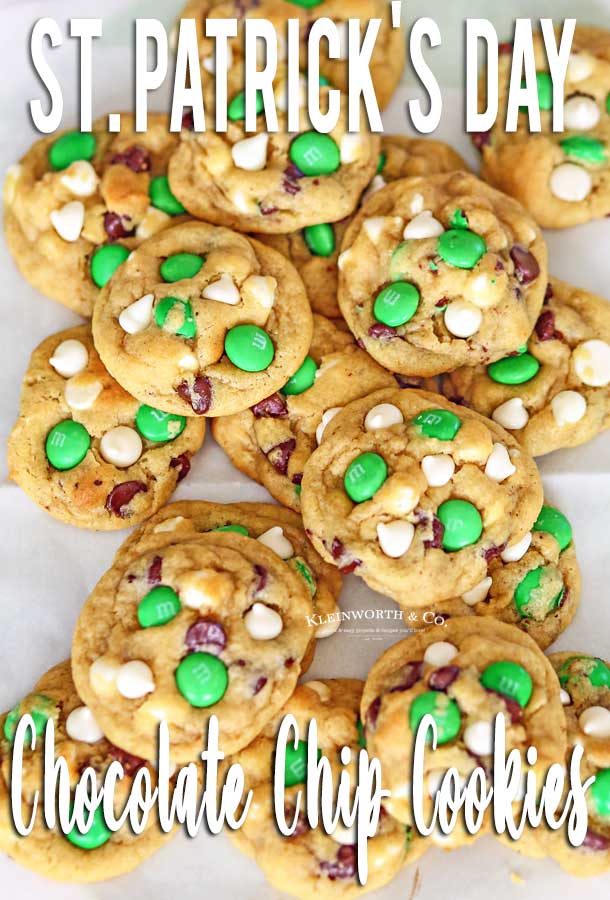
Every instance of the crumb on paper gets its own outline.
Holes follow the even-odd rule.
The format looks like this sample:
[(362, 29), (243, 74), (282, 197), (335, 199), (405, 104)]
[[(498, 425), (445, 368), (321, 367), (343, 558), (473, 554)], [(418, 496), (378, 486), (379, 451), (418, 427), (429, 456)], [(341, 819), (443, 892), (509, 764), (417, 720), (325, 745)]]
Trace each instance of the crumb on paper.
[(525, 881), (524, 877), (518, 872), (510, 872), (510, 878), (513, 884), (520, 885), (524, 885)]

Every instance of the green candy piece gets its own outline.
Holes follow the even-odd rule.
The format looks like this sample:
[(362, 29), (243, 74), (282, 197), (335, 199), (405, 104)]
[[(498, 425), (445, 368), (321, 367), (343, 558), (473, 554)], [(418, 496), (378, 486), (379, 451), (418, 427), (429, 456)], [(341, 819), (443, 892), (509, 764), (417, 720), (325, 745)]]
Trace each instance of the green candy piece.
[[(531, 595), (540, 588), (542, 579), (547, 569), (546, 567), (542, 566), (528, 572), (516, 588), (514, 594), (514, 602), (520, 615), (524, 618), (529, 618), (528, 607), (534, 598)], [(558, 607), (566, 588), (562, 586), (561, 590), (549, 601), (548, 612), (550, 612)]]
[(180, 663), (175, 673), (176, 684), (179, 691), (192, 706), (198, 708), (209, 707), (219, 702), (225, 694), (228, 684), (228, 674), (226, 666), (217, 656), (204, 652), (194, 652), (184, 658)]
[(384, 152), (380, 152), (378, 160), (378, 165), (376, 170), (376, 174), (381, 174), (385, 166), (387, 160), (387, 156)]
[(279, 392), (285, 395), (297, 395), (301, 394), (313, 385), (318, 367), (312, 357), (307, 356), (298, 370), (288, 381)]
[(287, 1), (303, 8), (313, 8), (320, 4), (324, 0), (289, 0)]
[[(562, 685), (566, 685), (571, 679), (579, 677), (585, 673), (588, 677), (591, 685), (595, 687), (610, 687), (610, 669), (603, 660), (594, 657), (578, 656), (573, 656), (564, 662), (558, 673), (559, 680)], [(592, 664), (589, 672), (576, 672), (572, 674), (571, 669), (572, 663), (582, 661), (587, 664)]]
[(299, 498), (301, 495), (302, 489), (301, 485), (295, 485), (295, 493)]
[(48, 158), (51, 167), (57, 171), (63, 170), (76, 161), (83, 160), (90, 161), (95, 153), (97, 142), (95, 136), (90, 133), (82, 133), (75, 130), (66, 133), (53, 143), (49, 149)]
[[(550, 74), (545, 71), (537, 71), (536, 77), (538, 100), (539, 109), (542, 111), (548, 111), (552, 109), (553, 105), (553, 95), (552, 80)], [(521, 84), (522, 89), (526, 86), (523, 80)], [(527, 110), (527, 107), (521, 106), (520, 110)]]
[(317, 586), (315, 578), (309, 567), (307, 565), (300, 557), (293, 557), (290, 561), (295, 569), (305, 581), (312, 597), (314, 597), (317, 591)]
[[(285, 787), (291, 787), (297, 784), (302, 783), (306, 780), (307, 772), (307, 761), (308, 745), (306, 741), (298, 740), (296, 750), (292, 742), (287, 743), (285, 749), (285, 770), (284, 779)], [(321, 750), (318, 748), (317, 759), (319, 760), (321, 756)]]
[(543, 505), (541, 510), (532, 530), (546, 532), (552, 535), (557, 540), (561, 553), (569, 546), (572, 540), (572, 528), (566, 516), (559, 510), (551, 506)]
[(527, 352), (528, 348), (527, 344), (524, 344), (517, 348), (516, 352), (519, 356)]
[(443, 549), (450, 552), (456, 551), (476, 543), (480, 537), (483, 529), (481, 515), (474, 505), (467, 501), (456, 499), (446, 501), (439, 506), (437, 514), (444, 527), (442, 543)]
[(215, 527), (212, 531), (217, 532), (227, 532), (240, 534), (247, 537), (250, 535), (248, 529), (241, 525), (237, 524), (227, 524), (227, 525)]
[(454, 212), (450, 220), (450, 224), (453, 229), (468, 229), (468, 221), (463, 211), (458, 208)]
[(398, 327), (409, 321), (415, 314), (419, 305), (420, 294), (415, 285), (404, 281), (396, 281), (381, 290), (376, 297), (373, 308), (374, 317), (379, 322), (392, 327)]
[(177, 593), (167, 585), (157, 585), (140, 602), (138, 608), (138, 621), (142, 628), (156, 627), (166, 624), (176, 617), (182, 608)]
[(249, 324), (237, 325), (228, 331), (225, 338), (225, 351), (230, 361), (239, 369), (249, 372), (259, 372), (268, 368), (274, 359), (275, 349), (272, 340), (265, 330), (257, 326)]
[(413, 420), (413, 424), (418, 427), (420, 431), (423, 435), (443, 441), (449, 441), (454, 439), (461, 426), (461, 421), (457, 415), (450, 411), (442, 409), (431, 409), (418, 414)]
[(527, 352), (523, 352), (516, 356), (512, 356), (501, 359), (489, 365), (487, 371), (490, 378), (494, 381), (501, 384), (514, 385), (522, 384), (532, 380), (540, 368), (540, 364), (537, 359)]
[(493, 663), (487, 667), (481, 675), (480, 682), (486, 688), (514, 700), (523, 708), (529, 703), (533, 690), (533, 685), (531, 677), (525, 668), (514, 662), (505, 660)]
[(191, 303), (174, 297), (165, 297), (158, 302), (155, 307), (154, 314), (156, 323), (159, 328), (163, 329), (170, 314), (175, 307), (179, 307), (182, 315), (182, 324), (176, 330), (168, 329), (177, 335), (190, 339), (195, 338), (197, 330), (192, 308)]
[(93, 850), (98, 848), (107, 842), (113, 834), (106, 824), (103, 814), (103, 810), (102, 806), (98, 806), (94, 812), (90, 826), (85, 832), (81, 832), (76, 825), (72, 830), (64, 835), (67, 840), (78, 848), (85, 850)]
[(151, 204), (156, 208), (171, 216), (176, 216), (186, 213), (186, 209), (173, 194), (169, 186), (169, 182), (167, 176), (163, 175), (153, 178), (150, 182), (149, 193)]
[[(228, 118), (232, 121), (237, 121), (245, 119), (245, 91), (241, 91), (233, 97), (228, 106), (227, 113)], [(256, 116), (260, 115), (263, 111), (264, 107), (263, 95), (261, 91), (256, 91), (255, 102)]]
[(610, 92), (607, 96), (606, 101), (606, 109), (609, 115), (610, 113)]
[(185, 253), (179, 253), (169, 257), (161, 264), (160, 269), (161, 275), (165, 282), (173, 283), (178, 281), (195, 277), (203, 266), (205, 259), (197, 254)]
[(602, 142), (595, 138), (582, 135), (574, 135), (560, 141), (560, 145), (567, 156), (579, 159), (589, 163), (602, 163), (606, 161), (608, 156), (606, 148)]
[(451, 228), (443, 233), (438, 239), (437, 252), (446, 263), (452, 266), (463, 269), (473, 269), (487, 250), (485, 241), (480, 236), (465, 228)]
[(92, 280), (98, 287), (103, 288), (118, 268), (126, 261), (130, 254), (130, 250), (126, 247), (120, 244), (108, 244), (97, 249), (94, 253), (91, 259), (90, 268)]
[(357, 723), (358, 743), (361, 748), (366, 749), (366, 740), (364, 730), (364, 728), (361, 720), (358, 716)]
[(297, 166), (304, 175), (309, 176), (330, 175), (338, 169), (340, 164), (340, 153), (338, 145), (330, 136), (313, 131), (309, 131), (301, 134), (291, 142), (289, 154), (291, 162)]
[(336, 248), (336, 243), (332, 224), (325, 223), (305, 227), (303, 231), (304, 239), (311, 253), (316, 256), (324, 257), (328, 257), (332, 255)]
[(32, 697), (33, 703), (29, 709), (27, 708), (22, 709), (22, 704), (16, 704), (7, 715), (4, 724), (3, 732), (7, 741), (12, 744), (19, 721), (23, 715), (29, 714), (32, 719), (36, 736), (41, 737), (44, 732), (46, 724), (55, 708), (55, 703), (45, 695), (37, 694)]
[(144, 404), (140, 406), (136, 416), (136, 426), (141, 435), (149, 441), (157, 443), (173, 441), (184, 431), (187, 421), (184, 416), (164, 412), (155, 408)]
[(416, 731), (424, 716), (428, 714), (432, 715), (438, 729), (437, 744), (442, 745), (451, 741), (458, 735), (461, 725), (461, 714), (457, 703), (445, 693), (438, 691), (430, 691), (417, 696), (411, 704), (409, 715), (410, 728), (412, 732)]
[(45, 447), (47, 459), (54, 468), (61, 471), (70, 470), (80, 464), (85, 457), (91, 445), (91, 438), (85, 427), (81, 424), (72, 420), (64, 420), (52, 428), (47, 437)]
[(610, 815), (610, 768), (606, 768), (598, 772), (591, 787), (591, 793), (594, 805), (598, 814), (605, 817)]
[(347, 494), (354, 502), (359, 503), (370, 499), (383, 484), (387, 477), (387, 466), (383, 458), (378, 454), (369, 452), (358, 455), (349, 465), (344, 476), (344, 486)]

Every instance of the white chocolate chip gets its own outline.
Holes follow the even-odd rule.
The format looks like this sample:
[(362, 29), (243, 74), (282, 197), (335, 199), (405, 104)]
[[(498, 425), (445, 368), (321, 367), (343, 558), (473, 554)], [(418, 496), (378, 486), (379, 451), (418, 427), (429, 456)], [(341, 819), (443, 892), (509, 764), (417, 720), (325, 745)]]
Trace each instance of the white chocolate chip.
[(572, 705), (572, 700), (570, 695), (565, 689), (561, 688), (560, 691), (560, 698), (562, 705), (567, 706)]
[(388, 523), (379, 523), (377, 526), (377, 534), (381, 550), (387, 556), (391, 558), (398, 558), (403, 556), (408, 550), (412, 542), (415, 530), (412, 523), (404, 521), (395, 521)]
[(573, 352), (572, 357), (575, 373), (584, 384), (594, 387), (602, 387), (610, 384), (610, 345), (605, 341), (594, 339), (581, 343)]
[(511, 461), (508, 451), (505, 445), (501, 443), (494, 443), (492, 451), (487, 460), (485, 468), (485, 475), (492, 480), (500, 484), (516, 472), (516, 468)]
[(344, 407), (332, 407), (323, 413), (321, 421), (316, 430), (316, 440), (318, 445), (321, 443), (325, 429), (329, 423)]
[(586, 53), (570, 53), (569, 58), (566, 81), (574, 83), (577, 83), (589, 77), (593, 71), (593, 61)]
[[(203, 68), (208, 72), (215, 75), (216, 69), (216, 64), (215, 55), (213, 54), (203, 59)], [(233, 63), (233, 53), (230, 44), (227, 44), (226, 50), (227, 70), (229, 70)]]
[(283, 622), (281, 616), (273, 609), (260, 602), (256, 602), (248, 611), (244, 617), (244, 624), (247, 631), (254, 640), (271, 640), (276, 638), (283, 630)]
[(564, 126), (566, 130), (585, 131), (595, 128), (600, 119), (600, 110), (597, 104), (593, 98), (581, 95), (577, 95), (569, 98), (564, 105)]
[(441, 667), (449, 664), (455, 657), (458, 653), (456, 646), (449, 642), (443, 641), (438, 641), (431, 644), (427, 647), (423, 657), (424, 662), (435, 667)]
[(240, 293), (231, 276), (227, 274), (223, 274), (219, 279), (207, 285), (201, 294), (204, 298), (231, 305), (235, 305), (239, 303), (241, 299)]
[(80, 197), (90, 197), (96, 192), (99, 181), (97, 174), (92, 164), (86, 160), (77, 160), (70, 165), (63, 173), (60, 178), (61, 184), (74, 195)]
[(119, 325), (127, 334), (134, 334), (142, 331), (151, 323), (154, 300), (154, 294), (150, 293), (138, 299), (122, 310), (118, 318)]
[(377, 243), (387, 226), (390, 218), (381, 216), (379, 217), (372, 217), (365, 219), (362, 226), (364, 232), (373, 243)]
[(231, 197), (231, 200), (234, 206), (241, 212), (245, 214), (255, 214), (259, 213), (259, 209), (255, 200), (247, 195), (243, 190), (235, 190)]
[(381, 174), (376, 174), (371, 181), (361, 198), (361, 202), (365, 202), (368, 198), (386, 186), (387, 183)]
[(126, 468), (132, 465), (140, 458), (143, 448), (141, 437), (136, 430), (127, 426), (116, 426), (105, 433), (100, 440), (100, 453), (107, 462), (119, 468)]
[(337, 261), (337, 265), (339, 270), (343, 270), (344, 267), (349, 260), (351, 256), (352, 252), (351, 247), (340, 253)]
[(147, 239), (166, 227), (173, 217), (156, 207), (150, 206), (143, 218), (136, 228), (136, 237), (142, 240)]
[(610, 737), (610, 709), (600, 706), (592, 706), (582, 712), (579, 718), (579, 724), (582, 730), (586, 735), (597, 738), (606, 738)]
[(59, 236), (66, 242), (75, 242), (80, 236), (84, 223), (85, 209), (82, 201), (71, 201), (58, 210), (53, 210), (50, 215), (50, 220), (52, 225)]
[(424, 199), (423, 195), (419, 193), (415, 193), (411, 201), (409, 207), (412, 215), (415, 216), (423, 211)]
[(194, 354), (188, 353), (180, 358), (178, 362), (178, 366), (181, 370), (185, 371), (196, 372), (199, 368), (199, 362), (197, 358)]
[(587, 403), (585, 398), (580, 393), (570, 390), (566, 390), (558, 393), (551, 401), (551, 409), (556, 423), (561, 427), (570, 424), (574, 424), (579, 421), (585, 416), (587, 409)]
[(4, 198), (6, 205), (10, 205), (13, 203), (15, 196), (17, 184), (22, 170), (20, 164), (17, 163), (10, 165), (6, 172), (4, 184)]
[(485, 578), (471, 589), (463, 594), (461, 599), (469, 606), (473, 606), (485, 600), (492, 584), (492, 579), (490, 576), (486, 576)]
[(186, 520), (183, 516), (177, 516), (164, 520), (154, 527), (153, 532), (156, 533), (170, 532), (175, 530), (179, 524), (180, 524)]
[(317, 680), (313, 680), (305, 683), (304, 686), (311, 690), (313, 690), (323, 702), (328, 702), (332, 696), (330, 688), (322, 682)]
[(444, 227), (432, 214), (431, 210), (423, 210), (416, 215), (407, 224), (403, 232), (404, 239), (422, 239), (440, 236), (444, 231)]
[(269, 135), (265, 132), (261, 132), (251, 137), (243, 139), (237, 142), (232, 146), (231, 151), (234, 164), (237, 168), (248, 171), (259, 171), (265, 168), (267, 155), (267, 148), (269, 139)]
[(122, 665), (118, 672), (116, 679), (116, 687), (119, 693), (128, 699), (137, 699), (155, 691), (155, 684), (152, 671), (146, 663), (140, 660), (133, 660)]
[(338, 630), (340, 623), (339, 616), (331, 614), (327, 621), (324, 621), (315, 627), (315, 633), (316, 639), (324, 639), (334, 634)]
[(82, 411), (90, 409), (94, 404), (102, 390), (103, 386), (100, 381), (92, 377), (77, 375), (67, 381), (64, 390), (64, 398), (68, 406), (73, 410)]
[(258, 303), (262, 307), (269, 310), (273, 307), (276, 295), (277, 283), (276, 279), (271, 276), (251, 275), (243, 282), (241, 292), (245, 301)]
[(450, 333), (459, 338), (466, 338), (470, 337), (478, 331), (481, 325), (483, 316), (479, 307), (467, 300), (457, 300), (452, 302), (445, 308), (444, 317), (444, 322), (447, 329)]
[(481, 721), (475, 721), (467, 726), (463, 735), (463, 741), (468, 750), (477, 756), (485, 756), (493, 754), (493, 726), (491, 722)]
[(357, 832), (357, 825), (355, 822), (352, 826), (348, 827), (339, 821), (336, 826), (333, 832), (329, 834), (333, 841), (341, 845), (348, 845), (352, 846), (357, 844), (358, 837)]
[(74, 339), (68, 339), (60, 343), (56, 348), (49, 362), (58, 374), (66, 378), (69, 378), (83, 371), (87, 366), (89, 357), (88, 350), (82, 342)]
[(437, 455), (428, 455), (423, 457), (421, 463), (421, 468), (429, 486), (434, 487), (442, 486), (448, 483), (451, 479), (455, 471), (455, 463), (451, 456), (443, 454)]
[(90, 709), (86, 706), (81, 706), (76, 708), (68, 715), (65, 725), (67, 735), (74, 740), (89, 743), (95, 743), (102, 739), (104, 735), (93, 715)]
[(119, 669), (119, 666), (115, 663), (111, 662), (103, 657), (98, 657), (91, 665), (89, 671), (89, 681), (92, 688), (96, 694), (102, 695), (107, 694), (114, 688)]
[(340, 160), (342, 164), (350, 164), (356, 162), (362, 155), (364, 150), (367, 146), (366, 140), (358, 133), (345, 133), (340, 140)]
[(492, 419), (508, 430), (519, 430), (525, 427), (529, 419), (529, 414), (525, 408), (521, 398), (512, 398), (499, 406), (492, 412)]
[(509, 546), (503, 551), (501, 553), (501, 558), (503, 562), (507, 563), (519, 561), (527, 553), (532, 541), (532, 533), (528, 532), (520, 541), (513, 545)]
[(281, 559), (289, 559), (294, 556), (294, 548), (290, 541), (285, 536), (282, 526), (273, 526), (258, 537), (258, 541), (278, 555)]
[(549, 186), (552, 194), (559, 199), (569, 202), (581, 202), (590, 194), (593, 184), (591, 174), (581, 166), (570, 162), (560, 164), (554, 169), (550, 177)]
[(210, 569), (188, 572), (180, 577), (178, 588), (180, 599), (183, 606), (199, 610), (203, 607), (211, 610), (220, 608), (233, 593), (234, 587), (232, 579), (230, 575)]
[(393, 426), (404, 422), (404, 418), (400, 409), (393, 404), (387, 403), (382, 403), (371, 408), (367, 414), (364, 423), (366, 431), (372, 431)]

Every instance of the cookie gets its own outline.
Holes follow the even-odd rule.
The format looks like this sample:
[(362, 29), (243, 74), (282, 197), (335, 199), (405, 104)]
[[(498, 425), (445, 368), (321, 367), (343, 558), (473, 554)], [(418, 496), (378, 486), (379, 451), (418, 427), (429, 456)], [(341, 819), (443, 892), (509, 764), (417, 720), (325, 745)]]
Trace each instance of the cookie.
[[(245, 790), (253, 789), (253, 801), (242, 829), (227, 832), (239, 849), (255, 860), (274, 887), (290, 895), (308, 900), (313, 896), (323, 898), (345, 898), (356, 897), (385, 885), (407, 864), (414, 862), (427, 846), (411, 829), (393, 820), (382, 807), (377, 833), (368, 842), (368, 879), (365, 887), (357, 881), (357, 857), (355, 829), (339, 823), (332, 835), (326, 834), (321, 825), (313, 830), (308, 823), (303, 779), (307, 754), (307, 729), (312, 718), (316, 721), (320, 751), (330, 761), (334, 777), (338, 781), (341, 771), (348, 771), (353, 781), (357, 784), (357, 757), (362, 744), (359, 711), (363, 682), (347, 679), (330, 679), (302, 683), (280, 712), (251, 744), (227, 762), (240, 764), (245, 774)], [(281, 720), (286, 715), (294, 715), (299, 728), (300, 742), (295, 751), (289, 743), (286, 750), (285, 798), (284, 814), (288, 824), (295, 818), (298, 792), (302, 794), (295, 833), (287, 838), (279, 832), (276, 824), (271, 776), (277, 731)], [(352, 759), (344, 768), (340, 763), (341, 747), (350, 747)]]
[(492, 362), (514, 351), (528, 339), (542, 306), (547, 282), (547, 252), (541, 233), (531, 216), (513, 199), (506, 197), (466, 172), (400, 179), (378, 191), (366, 201), (344, 235), (339, 262), (339, 307), (351, 331), (378, 362), (391, 370), (408, 375), (432, 375), (454, 370), (457, 366)]
[(540, 456), (555, 450), (583, 444), (610, 426), (610, 304), (600, 297), (551, 277), (548, 285), (544, 307), (529, 340), (519, 353), (507, 357), (487, 367), (460, 368), (443, 379), (443, 391), (450, 399), (466, 404), (497, 421), (515, 436), (531, 455)]
[[(566, 748), (566, 728), (557, 680), (549, 662), (532, 639), (517, 628), (486, 618), (459, 617), (404, 639), (385, 652), (373, 666), (366, 681), (361, 704), (361, 713), (369, 753), (379, 758), (391, 795), (389, 810), (399, 821), (411, 824), (412, 818), (409, 778), (415, 732), (424, 715), (431, 714), (438, 728), (437, 749), (427, 751), (424, 758), (424, 779), (430, 795), (426, 801), (431, 806), (445, 771), (453, 765), (465, 780), (477, 765), (491, 770), (494, 720), (498, 713), (505, 715), (507, 755), (514, 748), (524, 753), (530, 745), (537, 748), (538, 758), (534, 770), (543, 778), (550, 763), (563, 761)], [(458, 831), (447, 837), (449, 846), (459, 845), (467, 836)]]
[(237, 468), (249, 477), (260, 483), (282, 504), (296, 511), (300, 511), (300, 492), (302, 475), (306, 461), (315, 449), (328, 422), (342, 406), (377, 389), (397, 384), (395, 378), (355, 344), (351, 335), (341, 331), (330, 321), (314, 315), (314, 337), (308, 356), (300, 370), (283, 389), (241, 413), (213, 420), (213, 435)]
[(25, 746), (23, 757), (22, 820), (28, 824), (33, 812), (31, 798), (34, 790), (42, 791), (42, 763), (44, 747), (44, 729), (49, 718), (55, 722), (55, 756), (62, 756), (67, 762), (71, 786), (75, 785), (85, 768), (91, 766), (102, 778), (111, 763), (117, 760), (123, 767), (126, 776), (116, 783), (116, 816), (122, 810), (137, 771), (146, 765), (149, 770), (149, 781), (155, 782), (155, 769), (140, 758), (126, 753), (106, 739), (90, 709), (82, 704), (73, 684), (69, 659), (48, 671), (39, 681), (31, 693), (0, 719), (0, 850), (24, 867), (48, 878), (69, 882), (94, 882), (109, 879), (133, 870), (171, 838), (172, 833), (164, 833), (152, 815), (143, 833), (137, 836), (128, 824), (114, 833), (108, 829), (102, 814), (95, 816), (93, 825), (85, 834), (76, 827), (65, 836), (58, 827), (51, 830), (46, 827), (40, 802), (32, 832), (26, 837), (19, 836), (13, 824), (11, 810), (11, 749), (19, 718), (30, 713), (36, 726), (37, 746), (33, 751)]
[(313, 336), (311, 311), (301, 279), (287, 260), (274, 250), (235, 232), (195, 221), (164, 230), (137, 249), (104, 290), (97, 303), (93, 319), (93, 333), (96, 346), (105, 365), (122, 386), (141, 401), (169, 413), (188, 416), (236, 414), (282, 387), (301, 365)]
[(170, 497), (178, 482), (189, 473), (192, 455), (202, 446), (205, 433), (205, 421), (166, 413), (137, 401), (118, 385), (104, 367), (93, 344), (90, 325), (81, 325), (63, 331), (44, 340), (33, 353), (23, 383), (19, 417), (8, 440), (9, 475), (37, 504), (59, 520), (83, 528), (114, 530), (137, 524), (158, 510)]
[[(527, 108), (519, 112), (516, 132), (504, 132), (512, 56), (512, 45), (505, 45), (506, 52), (499, 57), (499, 114), (490, 133), (475, 135), (475, 142), (482, 151), (481, 175), (486, 181), (520, 201), (532, 214), (542, 227), (563, 228), (602, 218), (610, 214), (610, 156), (608, 149), (610, 138), (610, 31), (577, 25), (572, 45), (564, 89), (564, 131), (552, 132), (553, 91), (542, 34), (533, 36), (541, 127), (541, 133), (530, 133)], [(483, 90), (481, 104), (485, 103)]]
[[(341, 315), (337, 301), (338, 283), (338, 271), (337, 264), (341, 243), (352, 216), (338, 222), (315, 225), (287, 235), (256, 235), (259, 239), (283, 253), (296, 267), (304, 282), (314, 312), (333, 317)], [(363, 195), (363, 199), (390, 182), (407, 176), (436, 174), (460, 169), (468, 171), (467, 163), (448, 145), (439, 141), (406, 137), (402, 135), (389, 135), (381, 137), (381, 150), (377, 171)]]
[(20, 272), (29, 283), (46, 295), (84, 316), (91, 316), (94, 303), (102, 287), (135, 247), (186, 212), (170, 191), (167, 179), (168, 161), (178, 145), (179, 136), (168, 131), (166, 116), (149, 113), (148, 130), (143, 133), (135, 131), (135, 119), (131, 114), (121, 113), (121, 130), (117, 133), (108, 133), (106, 116), (94, 121), (91, 133), (67, 131), (39, 139), (7, 175), (4, 192), (6, 240)]
[(206, 533), (135, 557), (116, 561), (99, 582), (82, 609), (75, 632), (72, 659), (74, 680), (78, 691), (110, 739), (128, 751), (155, 759), (158, 722), (164, 720), (168, 723), (171, 757), (176, 763), (192, 760), (202, 751), (210, 715), (218, 716), (220, 750), (230, 754), (250, 743), (293, 692), (313, 633), (310, 621), (313, 611), (311, 596), (302, 576), (262, 543), (235, 533)]
[(542, 506), (542, 487), (537, 467), (512, 436), (494, 423), (437, 395), (414, 389), (385, 389), (348, 404), (327, 427), (321, 444), (306, 463), (302, 483), (302, 516), (308, 535), (322, 557), (336, 564), (344, 572), (355, 572), (373, 589), (410, 608), (428, 609), (471, 590), (487, 576), (488, 563), (501, 549), (521, 541), (531, 529)]

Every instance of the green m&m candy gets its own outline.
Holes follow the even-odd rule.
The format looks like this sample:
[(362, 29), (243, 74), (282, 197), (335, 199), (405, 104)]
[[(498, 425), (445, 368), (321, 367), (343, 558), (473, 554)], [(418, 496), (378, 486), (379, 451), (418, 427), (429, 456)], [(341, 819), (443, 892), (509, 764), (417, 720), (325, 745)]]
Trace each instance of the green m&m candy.
[(504, 358), (497, 361), (489, 365), (487, 369), (487, 373), (492, 380), (498, 383), (510, 385), (516, 385), (525, 383), (531, 380), (536, 375), (540, 368), (540, 364), (536, 358), (527, 352), (523, 352), (518, 355)]
[(468, 221), (463, 211), (459, 208), (454, 211), (451, 217), (450, 222), (451, 228), (456, 229), (468, 229)]
[(438, 732), (437, 741), (438, 745), (442, 745), (451, 741), (458, 735), (461, 725), (461, 715), (457, 703), (445, 693), (438, 691), (431, 691), (418, 695), (412, 702), (409, 713), (409, 722), (411, 731), (415, 732), (425, 715), (431, 715), (436, 723)]
[(340, 153), (338, 145), (330, 136), (313, 131), (308, 131), (297, 136), (291, 143), (289, 154), (291, 162), (298, 167), (303, 174), (307, 176), (329, 175), (336, 171), (340, 164)]
[(565, 685), (571, 680), (585, 675), (589, 680), (592, 686), (597, 687), (610, 687), (610, 668), (606, 665), (604, 661), (598, 658), (582, 656), (573, 656), (566, 660), (562, 665), (558, 673), (560, 684)]
[(485, 241), (478, 235), (468, 229), (460, 228), (453, 228), (444, 232), (438, 239), (437, 248), (438, 253), (445, 262), (452, 266), (463, 269), (473, 269), (487, 250)]
[[(515, 590), (513, 599), (519, 614), (524, 618), (532, 618), (540, 620), (559, 606), (565, 590), (561, 577), (557, 569), (549, 567), (540, 566), (527, 573)], [(553, 590), (550, 599), (544, 600), (548, 593), (548, 586), (558, 587), (561, 580), (561, 585), (558, 590)], [(544, 603), (544, 608), (539, 607)]]
[[(229, 120), (234, 121), (239, 121), (245, 119), (245, 91), (241, 91), (233, 97), (228, 106), (227, 113)], [(255, 108), (257, 117), (263, 112), (264, 104), (263, 95), (261, 91), (256, 91), (255, 100)]]
[(180, 663), (175, 673), (176, 684), (179, 691), (192, 706), (198, 708), (209, 707), (219, 702), (225, 694), (228, 684), (228, 674), (226, 666), (218, 657), (206, 652), (194, 652), (185, 657)]
[(136, 416), (136, 425), (137, 429), (143, 437), (152, 442), (166, 442), (175, 440), (184, 430), (187, 420), (184, 416), (164, 412), (145, 404), (140, 406)]
[(609, 115), (610, 115), (610, 92), (607, 96), (606, 101), (606, 109)]
[[(553, 93), (552, 80), (549, 73), (545, 71), (538, 71), (536, 74), (536, 79), (539, 109), (542, 111), (548, 111), (552, 109), (553, 105)], [(521, 88), (526, 87), (525, 82), (521, 82)], [(520, 107), (520, 109), (527, 109), (527, 107)]]
[(467, 501), (456, 499), (446, 501), (439, 506), (437, 513), (439, 519), (444, 527), (442, 543), (443, 549), (452, 552), (473, 544), (480, 538), (483, 528), (481, 516), (479, 512), (473, 504)]
[(520, 665), (511, 661), (498, 661), (487, 667), (482, 674), (480, 680), (482, 685), (486, 688), (514, 700), (523, 708), (528, 704), (533, 692), (533, 684), (530, 674)]
[(313, 8), (320, 4), (324, 0), (289, 0), (287, 1), (303, 8)]
[(366, 741), (364, 728), (361, 720), (359, 716), (357, 720), (357, 725), (358, 743), (361, 748), (366, 749)]
[(240, 534), (247, 537), (249, 536), (249, 532), (247, 528), (239, 524), (227, 524), (227, 525), (215, 527), (212, 531), (217, 532), (227, 532)]
[(383, 458), (377, 453), (367, 452), (358, 456), (349, 464), (344, 477), (344, 486), (347, 494), (354, 502), (359, 503), (370, 499), (387, 479), (387, 466)]
[(98, 287), (103, 288), (118, 268), (126, 261), (130, 254), (129, 249), (120, 244), (107, 244), (99, 248), (95, 251), (91, 259), (90, 268), (92, 280)]
[(107, 826), (104, 818), (102, 805), (95, 809), (89, 826), (86, 831), (82, 831), (75, 825), (71, 831), (65, 834), (65, 838), (78, 848), (85, 850), (93, 850), (98, 848), (107, 842), (113, 834)]
[(597, 139), (589, 136), (581, 135), (574, 135), (560, 141), (560, 145), (566, 155), (589, 163), (602, 163), (606, 161), (608, 156), (607, 150), (604, 144)]
[(378, 160), (378, 165), (376, 170), (376, 174), (381, 174), (385, 166), (387, 160), (387, 156), (384, 152), (380, 152)]
[(379, 322), (392, 327), (398, 327), (409, 321), (417, 311), (420, 299), (420, 294), (416, 286), (404, 281), (396, 281), (381, 290), (374, 301), (373, 311), (375, 319)]
[(572, 539), (572, 528), (566, 516), (559, 510), (551, 506), (543, 505), (541, 510), (532, 530), (537, 531), (546, 532), (552, 535), (558, 542), (561, 553), (570, 545)]
[(228, 331), (225, 338), (225, 351), (230, 361), (239, 369), (249, 372), (258, 372), (267, 369), (274, 359), (275, 349), (272, 340), (265, 330), (255, 325), (245, 324), (236, 326)]
[(31, 716), (34, 726), (35, 733), (37, 737), (41, 737), (44, 731), (47, 722), (56, 708), (54, 701), (42, 694), (36, 694), (31, 697), (29, 702), (25, 704), (16, 704), (7, 715), (4, 724), (3, 732), (6, 739), (9, 743), (12, 743), (21, 717), (27, 714)]
[(460, 428), (462, 423), (458, 416), (449, 410), (439, 409), (430, 409), (419, 414), (413, 419), (413, 423), (420, 431), (423, 435), (445, 441), (453, 440)]
[(288, 381), (279, 392), (285, 395), (299, 395), (308, 389), (313, 385), (318, 367), (312, 357), (307, 356), (298, 370)]
[(203, 266), (205, 259), (199, 255), (190, 253), (179, 253), (171, 256), (164, 260), (160, 267), (160, 272), (164, 281), (171, 283), (195, 277)]
[(151, 203), (154, 207), (162, 211), (171, 216), (176, 216), (186, 213), (184, 206), (179, 202), (170, 189), (167, 176), (163, 175), (152, 178), (149, 189), (149, 195)]
[(181, 604), (177, 594), (173, 589), (165, 585), (156, 585), (140, 602), (138, 608), (138, 620), (141, 628), (155, 627), (163, 625), (174, 619), (181, 609)]
[(175, 297), (165, 297), (156, 304), (154, 312), (155, 320), (158, 327), (180, 336), (190, 339), (194, 338), (197, 330), (192, 308), (190, 302)]
[[(295, 749), (293, 742), (287, 743), (285, 749), (285, 766), (284, 779), (285, 787), (291, 787), (297, 784), (302, 783), (306, 780), (307, 772), (307, 763), (308, 745), (306, 741), (299, 740)], [(321, 756), (321, 750), (318, 748), (317, 759), (319, 760)]]
[(90, 161), (94, 156), (97, 142), (95, 136), (90, 133), (82, 133), (78, 131), (70, 131), (58, 138), (50, 147), (48, 157), (51, 167), (57, 171), (65, 169), (76, 161), (83, 160)]
[(85, 427), (81, 424), (72, 420), (64, 420), (52, 428), (47, 437), (45, 446), (47, 459), (54, 468), (63, 471), (69, 470), (80, 464), (85, 457), (91, 445), (91, 438)]
[(331, 256), (335, 250), (336, 244), (333, 225), (326, 223), (308, 226), (303, 229), (303, 237), (311, 253), (316, 256), (327, 257)]
[(305, 581), (309, 590), (311, 596), (314, 597), (317, 591), (317, 586), (315, 578), (309, 566), (299, 557), (292, 557), (289, 562)]
[(610, 816), (610, 767), (599, 771), (595, 777), (595, 779), (590, 789), (594, 805), (597, 812), (600, 816)]

